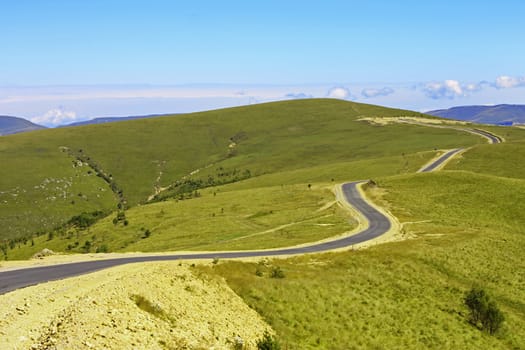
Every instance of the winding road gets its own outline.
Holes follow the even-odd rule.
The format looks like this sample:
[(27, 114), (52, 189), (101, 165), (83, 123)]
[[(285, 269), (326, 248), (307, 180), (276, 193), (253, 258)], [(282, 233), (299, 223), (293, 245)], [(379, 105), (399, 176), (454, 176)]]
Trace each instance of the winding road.
[(358, 187), (363, 181), (342, 184), (342, 190), (346, 201), (360, 212), (368, 222), (368, 227), (355, 235), (300, 247), (253, 251), (241, 251), (179, 254), (159, 256), (142, 256), (72, 263), (29, 268), (0, 272), (0, 295), (23, 287), (40, 283), (69, 277), (87, 273), (106, 268), (129, 263), (187, 259), (199, 259), (261, 257), (302, 254), (320, 252), (347, 247), (378, 237), (388, 231), (391, 226), (390, 220), (366, 201), (359, 192)]
[(445, 162), (458, 153), (464, 150), (463, 148), (457, 148), (459, 149), (454, 149), (447, 152), (442, 155), (438, 158), (433, 161), (429, 164), (425, 166), (417, 172), (430, 172), (436, 170)]
[[(261, 257), (265, 257), (314, 253), (349, 247), (379, 237), (388, 231), (392, 225), (388, 217), (378, 210), (362, 197), (358, 187), (364, 180), (342, 184), (342, 191), (347, 202), (364, 216), (367, 222), (366, 228), (353, 235), (337, 239), (314, 243), (305, 246), (265, 250), (194, 253), (185, 253), (169, 255), (142, 256), (80, 262), (28, 268), (0, 272), (0, 295), (17, 289), (41, 283), (84, 274), (119, 265), (139, 262), (190, 259), (199, 259)], [(443, 154), (419, 171), (426, 172), (433, 171), (449, 158), (464, 149), (458, 148)], [(463, 130), (488, 138), (493, 143), (501, 142), (500, 138), (485, 131), (476, 129)]]

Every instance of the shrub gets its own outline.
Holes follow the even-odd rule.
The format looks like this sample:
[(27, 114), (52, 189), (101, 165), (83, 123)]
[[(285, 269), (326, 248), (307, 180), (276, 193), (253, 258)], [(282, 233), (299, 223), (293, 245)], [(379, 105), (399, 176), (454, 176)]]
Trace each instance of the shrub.
[(107, 246), (107, 245), (104, 244), (102, 245), (98, 247), (97, 246), (96, 253), (107, 253), (109, 250)]
[(276, 339), (267, 331), (265, 331), (262, 338), (258, 340), (257, 340), (256, 344), (258, 350), (279, 350), (281, 349), (280, 345)]
[(488, 294), (481, 288), (477, 287), (470, 290), (467, 294), (464, 301), (470, 312), (470, 319), (471, 323), (477, 326), (481, 323), (481, 328), (491, 334), (495, 334), (501, 326), (504, 320), (504, 316), (495, 302), (491, 300)]
[(91, 241), (87, 240), (86, 240), (84, 244), (81, 248), (82, 248), (83, 252), (88, 253), (90, 251), (91, 247)]
[(497, 306), (495, 302), (490, 301), (484, 318), (482, 320), (482, 324), (483, 328), (491, 334), (495, 334), (500, 328), (504, 320), (504, 315)]
[(285, 276), (284, 271), (279, 267), (277, 266), (272, 268), (270, 276), (272, 278), (284, 278)]

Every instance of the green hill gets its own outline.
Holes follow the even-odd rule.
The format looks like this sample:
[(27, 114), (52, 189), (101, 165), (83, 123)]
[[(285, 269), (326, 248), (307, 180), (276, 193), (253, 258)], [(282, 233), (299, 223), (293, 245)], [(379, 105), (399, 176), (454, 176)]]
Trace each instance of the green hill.
[(47, 231), (66, 222), (75, 215), (99, 210), (105, 213), (146, 203), (161, 188), (166, 189), (156, 196), (162, 198), (186, 198), (202, 188), (251, 178), (256, 182), (247, 182), (250, 187), (258, 181), (266, 181), (265, 186), (278, 186), (286, 183), (327, 182), (394, 174), (412, 171), (433, 155), (429, 151), (439, 148), (451, 148), (481, 143), (482, 139), (459, 131), (440, 129), (430, 129), (409, 125), (392, 125), (386, 128), (376, 126), (357, 120), (362, 117), (419, 115), (419, 113), (328, 99), (272, 103), (206, 112), (87, 126), (44, 130), (28, 134), (14, 135), (0, 138), (0, 149), (4, 166), (0, 170), (2, 181), (0, 200), (2, 212), (0, 223), (6, 228), (1, 237), (25, 240), (34, 232)]
[[(525, 154), (525, 129), (483, 126), (506, 139), (504, 144), (487, 145), (485, 139), (462, 131), (407, 124), (369, 124), (360, 118), (416, 116), (420, 113), (327, 99), (281, 102), (192, 114), (37, 132), (0, 138), (2, 188), (0, 195), (1, 224), (4, 229), (4, 259), (26, 258), (45, 247), (64, 252), (256, 249), (304, 243), (337, 235), (356, 227), (355, 218), (334, 204), (333, 185), (346, 181), (373, 178), (377, 186), (366, 188), (367, 196), (399, 218), (403, 241), (378, 245), (362, 250), (293, 257), (280, 260), (220, 261), (207, 267), (196, 267), (202, 277), (219, 276), (275, 329), (278, 339), (286, 349), (521, 349), (525, 343), (525, 266), (523, 261), (525, 174), (519, 165)], [(462, 300), (472, 286), (482, 286), (498, 304), (507, 319), (496, 336), (483, 332), (468, 321), (468, 311)], [(467, 150), (436, 173), (415, 173), (440, 150), (468, 146)], [(283, 278), (271, 278), (277, 267)], [(39, 229), (47, 234), (36, 236), (31, 234)], [(70, 224), (51, 229), (70, 220)]]

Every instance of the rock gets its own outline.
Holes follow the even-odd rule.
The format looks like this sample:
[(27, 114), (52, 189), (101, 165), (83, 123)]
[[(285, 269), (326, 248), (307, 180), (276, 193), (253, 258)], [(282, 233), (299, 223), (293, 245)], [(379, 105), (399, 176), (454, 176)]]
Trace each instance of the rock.
[(55, 253), (55, 252), (49, 249), (45, 248), (39, 252), (35, 253), (32, 257), (32, 259), (40, 259), (47, 256), (54, 255)]

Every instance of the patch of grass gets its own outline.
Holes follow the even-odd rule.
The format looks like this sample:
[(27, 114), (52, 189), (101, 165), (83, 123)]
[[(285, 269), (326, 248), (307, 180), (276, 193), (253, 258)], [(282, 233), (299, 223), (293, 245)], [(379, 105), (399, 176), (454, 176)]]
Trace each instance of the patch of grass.
[[(335, 236), (350, 230), (354, 227), (355, 223), (349, 221), (349, 214), (335, 204), (328, 206), (335, 198), (330, 186), (316, 186), (310, 189), (305, 184), (258, 188), (249, 190), (219, 191), (213, 194), (217, 189), (203, 190), (202, 197), (181, 201), (172, 200), (133, 208), (125, 212), (129, 225), (113, 225), (113, 215), (102, 219), (88, 229), (55, 236), (53, 240), (45, 241), (35, 240), (35, 246), (27, 245), (10, 251), (10, 259), (30, 256), (43, 245), (56, 251), (66, 251), (67, 246), (77, 241), (83, 242), (88, 239), (92, 242), (93, 248), (104, 245), (110, 251), (215, 250), (267, 248), (299, 244)], [(82, 252), (82, 247), (68, 249), (73, 252)], [(153, 234), (146, 239), (148, 229)]]
[[(446, 167), (446, 169), (455, 170), (467, 170), (473, 172), (513, 178), (525, 179), (525, 166), (520, 166), (525, 158), (525, 141), (516, 141), (493, 145), (478, 145), (466, 152), (459, 158), (453, 159)], [(512, 164), (515, 166), (507, 166)]]
[(152, 302), (146, 298), (140, 295), (132, 295), (131, 298), (140, 309), (158, 318), (166, 320), (169, 320), (168, 316), (163, 310), (160, 305), (157, 304)]

